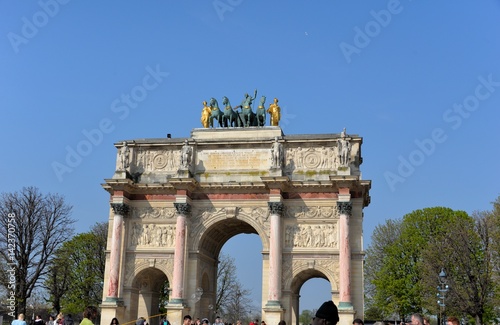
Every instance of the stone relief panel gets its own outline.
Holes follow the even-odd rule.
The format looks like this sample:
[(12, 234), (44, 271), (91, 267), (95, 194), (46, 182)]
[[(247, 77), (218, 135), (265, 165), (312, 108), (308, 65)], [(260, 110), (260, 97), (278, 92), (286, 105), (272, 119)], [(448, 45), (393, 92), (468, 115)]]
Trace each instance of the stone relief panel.
[[(135, 277), (140, 271), (149, 267), (153, 267), (158, 269), (164, 272), (168, 276), (170, 274), (169, 270), (173, 270), (173, 266), (174, 262), (172, 258), (163, 259), (151, 258), (147, 259), (143, 258), (136, 258), (135, 254), (131, 254), (127, 256), (124, 268), (124, 282), (125, 286), (132, 286)], [(145, 283), (140, 283), (141, 288), (147, 285), (147, 281), (142, 281)]]
[[(342, 166), (346, 166), (341, 164), (345, 158), (339, 150), (338, 146), (327, 147), (323, 146), (324, 147), (308, 148), (299, 147), (295, 148), (286, 148), (286, 157), (285, 172), (289, 173), (295, 170), (335, 170)], [(349, 152), (349, 157), (348, 161), (353, 163), (357, 168), (360, 162), (359, 155), (359, 144), (351, 141), (351, 146)]]
[(305, 219), (303, 218), (312, 219), (326, 219), (330, 218), (337, 219), (339, 218), (339, 212), (337, 206), (318, 206), (314, 207), (302, 206), (285, 206), (284, 216), (288, 218)]
[(133, 207), (130, 214), (132, 218), (151, 219), (172, 219), (176, 216), (176, 212), (175, 208), (171, 207)]
[(338, 290), (340, 284), (339, 279), (339, 264), (338, 260), (328, 259), (295, 259), (290, 255), (283, 258), (282, 269), (282, 287), (285, 288), (289, 287), (292, 282), (294, 276), (296, 276), (298, 272), (309, 269), (316, 269), (325, 274), (329, 279), (333, 281), (332, 286), (333, 290)]
[(206, 220), (223, 216), (224, 218), (242, 216), (250, 216), (254, 220), (269, 234), (269, 220), (268, 222), (269, 214), (268, 209), (263, 207), (231, 207), (215, 208), (211, 207), (205, 208), (200, 208), (194, 207), (192, 213), (190, 220), (191, 224), (191, 230), (189, 236), (190, 238), (200, 236), (201, 231), (205, 228), (204, 224)]
[(338, 156), (337, 147), (304, 148), (299, 147), (297, 148), (288, 148), (286, 151), (286, 161), (285, 170), (292, 171), (296, 169), (336, 169), (338, 166)]
[(337, 224), (319, 225), (287, 225), (285, 228), (284, 244), (285, 248), (338, 248), (338, 228)]
[(146, 224), (131, 222), (131, 230), (128, 243), (130, 248), (149, 247), (173, 247), (175, 242), (175, 225), (168, 225)]
[(180, 150), (157, 150), (153, 151), (148, 149), (142, 148), (138, 148), (135, 152), (135, 167), (133, 171), (137, 172), (166, 171), (176, 172), (179, 167), (180, 163), (180, 157), (181, 153)]

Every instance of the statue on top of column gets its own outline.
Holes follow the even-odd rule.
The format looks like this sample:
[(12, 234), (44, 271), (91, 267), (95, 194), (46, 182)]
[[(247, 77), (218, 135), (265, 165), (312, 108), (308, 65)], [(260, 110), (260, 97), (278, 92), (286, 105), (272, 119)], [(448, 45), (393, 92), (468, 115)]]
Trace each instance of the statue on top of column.
[(278, 141), (278, 137), (275, 137), (274, 143), (272, 145), (271, 152), (272, 164), (272, 168), (281, 168), (283, 163), (283, 145)]
[(203, 127), (205, 128), (209, 128), (210, 124), (211, 108), (208, 106), (206, 101), (203, 101), (203, 107), (201, 117), (201, 122)]
[(186, 140), (185, 139), (184, 144), (181, 150), (181, 168), (186, 168), (186, 169), (190, 167), (192, 160), (193, 148), (188, 144), (188, 140)]
[(278, 99), (276, 98), (274, 98), (274, 102), (271, 104), (270, 105), (267, 111), (270, 115), (270, 125), (273, 126), (278, 126), (281, 115), (280, 108), (278, 104)]
[(130, 165), (130, 150), (128, 146), (126, 141), (124, 141), (121, 148), (120, 149), (119, 153), (120, 163), (120, 170), (124, 171), (128, 170), (127, 169)]
[(347, 139), (346, 141), (347, 133), (346, 135), (346, 130), (345, 127), (341, 133), (340, 139), (337, 140), (338, 150), (338, 155), (340, 166), (341, 167), (348, 167), (348, 165), (350, 161), (350, 157), (351, 147), (350, 143)]

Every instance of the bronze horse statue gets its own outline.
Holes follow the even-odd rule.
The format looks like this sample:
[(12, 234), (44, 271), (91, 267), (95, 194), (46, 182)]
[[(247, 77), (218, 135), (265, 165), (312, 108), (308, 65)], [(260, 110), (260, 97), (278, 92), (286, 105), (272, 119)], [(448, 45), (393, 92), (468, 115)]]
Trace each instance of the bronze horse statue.
[(256, 112), (256, 118), (255, 116), (257, 126), (265, 126), (266, 118), (266, 113), (264, 104), (265, 104), (266, 97), (264, 96), (262, 96), (260, 100), (260, 102)]
[(210, 127), (214, 127), (213, 122), (214, 118), (215, 119), (218, 121), (219, 127), (222, 127), (223, 125), (223, 114), (219, 108), (217, 100), (215, 98), (211, 98), (209, 103), (210, 109), (211, 107), (210, 123)]
[(234, 111), (230, 104), (229, 99), (225, 96), (224, 95), (222, 102), (222, 104), (226, 106), (225, 107), (223, 115), (223, 123), (224, 127), (233, 127), (238, 126), (238, 120), (239, 116), (237, 112)]

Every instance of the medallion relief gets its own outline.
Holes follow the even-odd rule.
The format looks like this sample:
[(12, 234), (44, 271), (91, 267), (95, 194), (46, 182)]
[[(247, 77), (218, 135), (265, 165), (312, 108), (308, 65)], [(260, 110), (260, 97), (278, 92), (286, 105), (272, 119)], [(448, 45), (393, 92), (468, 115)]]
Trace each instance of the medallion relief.
[(133, 171), (139, 172), (164, 171), (169, 171), (174, 172), (177, 170), (180, 163), (180, 156), (181, 154), (180, 150), (159, 150), (151, 151), (153, 150), (139, 148), (135, 153), (136, 158), (135, 161), (135, 170)]

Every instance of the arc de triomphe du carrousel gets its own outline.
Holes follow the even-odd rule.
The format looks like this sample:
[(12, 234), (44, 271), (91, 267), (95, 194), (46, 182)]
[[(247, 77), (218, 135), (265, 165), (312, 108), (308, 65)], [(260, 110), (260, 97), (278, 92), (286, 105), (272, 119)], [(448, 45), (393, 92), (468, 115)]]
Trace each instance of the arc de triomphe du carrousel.
[(172, 325), (181, 325), (185, 313), (197, 317), (211, 317), (210, 306), (215, 306), (218, 257), (222, 247), (231, 238), (239, 234), (256, 234), (262, 242), (262, 284), (262, 295), (261, 314), (266, 323), (274, 325), (283, 319), (289, 324), (298, 324), (300, 287), (311, 278), (325, 278), (331, 286), (331, 298), (339, 308), (340, 324), (352, 324), (352, 319), (363, 316), (363, 250), (362, 231), (363, 209), (369, 204), (371, 181), (362, 179), (360, 169), (362, 137), (345, 131), (329, 134), (285, 135), (279, 124), (279, 106), (276, 98), (267, 111), (271, 116), (271, 126), (266, 126), (256, 121), (259, 116), (255, 113), (247, 119), (243, 114), (245, 102), (233, 123), (228, 117), (226, 128), (222, 118), (220, 127), (215, 127), (219, 117), (209, 118), (219, 108), (205, 103), (202, 118), (203, 128), (193, 128), (189, 138), (134, 139), (116, 143), (117, 153), (116, 172), (102, 185), (110, 194), (109, 228), (101, 319), (101, 324), (108, 324), (114, 316), (122, 323), (158, 314), (160, 289), (167, 280), (170, 286), (167, 316)]

